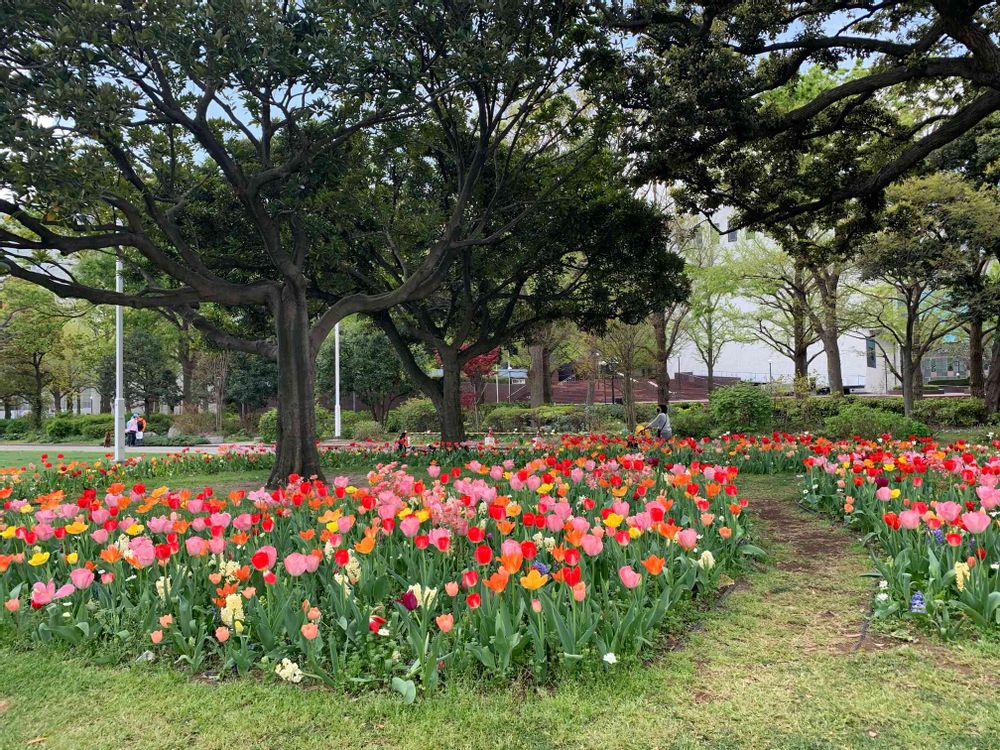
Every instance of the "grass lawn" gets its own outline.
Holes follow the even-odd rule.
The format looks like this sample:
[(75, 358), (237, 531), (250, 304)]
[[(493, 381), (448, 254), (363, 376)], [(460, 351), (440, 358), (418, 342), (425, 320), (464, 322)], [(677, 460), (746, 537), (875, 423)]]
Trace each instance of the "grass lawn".
[[(663, 648), (649, 664), (630, 670), (612, 670), (597, 679), (568, 679), (553, 688), (456, 684), (409, 707), (389, 692), (357, 695), (246, 680), (195, 681), (167, 665), (98, 666), (65, 652), (42, 649), (26, 653), (0, 641), (0, 746), (73, 749), (262, 748), (701, 748), (707, 749), (794, 748), (1000, 748), (1000, 642), (947, 645), (920, 633), (905, 634), (906, 641), (880, 632), (860, 637), (873, 585), (859, 576), (869, 568), (865, 551), (840, 529), (793, 506), (798, 481), (788, 476), (742, 479), (772, 558), (708, 613), (674, 651)], [(203, 477), (213, 487), (222, 488), (222, 476)], [(186, 486), (199, 486), (201, 477), (184, 478)]]
[[(32, 449), (19, 449), (12, 446), (4, 446), (0, 451), (0, 467), (20, 467), (32, 464), (38, 466), (42, 464), (41, 454), (48, 455), (48, 460), (53, 463), (75, 461), (93, 462), (103, 458), (106, 452), (111, 454), (112, 450), (104, 451), (57, 450), (51, 449), (46, 450)], [(57, 459), (56, 455), (63, 455), (63, 459)]]

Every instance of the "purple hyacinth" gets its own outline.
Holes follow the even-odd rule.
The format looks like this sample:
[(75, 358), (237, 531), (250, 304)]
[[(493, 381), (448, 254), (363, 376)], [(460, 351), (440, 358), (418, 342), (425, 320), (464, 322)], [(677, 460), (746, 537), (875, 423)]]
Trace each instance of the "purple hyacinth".
[(926, 603), (923, 595), (921, 591), (917, 591), (912, 595), (910, 603), (910, 613), (926, 613)]
[(550, 567), (540, 561), (537, 560), (532, 563), (532, 567), (536, 570), (542, 575), (546, 575), (549, 573)]
[(935, 539), (938, 544), (944, 544), (946, 540), (944, 533), (940, 528), (933, 530), (933, 535)]

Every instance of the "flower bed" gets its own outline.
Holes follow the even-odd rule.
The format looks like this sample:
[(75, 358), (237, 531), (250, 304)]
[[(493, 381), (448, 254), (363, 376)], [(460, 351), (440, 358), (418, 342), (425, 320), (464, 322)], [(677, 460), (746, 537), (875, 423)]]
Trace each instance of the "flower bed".
[(748, 540), (744, 501), (738, 497), (736, 468), (702, 464), (655, 466), (640, 456), (576, 450), (563, 445), (553, 454), (518, 464), (511, 460), (412, 470), (391, 463), (368, 473), (368, 487), (353, 487), (345, 476), (326, 483), (293, 477), (280, 491), (234, 492), (226, 497), (118, 484), (74, 496), (57, 491), (26, 499), (17, 484), (4, 489), (0, 534), (0, 619), (24, 636), (43, 641), (115, 643), (134, 655), (145, 651), (185, 663), (190, 669), (247, 672), (258, 669), (284, 680), (390, 684), (408, 699), (453, 674), (508, 676), (528, 671), (540, 679), (585, 665), (600, 667), (637, 655), (654, 643), (665, 619), (685, 599), (716, 590), (722, 577), (736, 573), (747, 555), (762, 554)]
[(943, 635), (952, 636), (967, 622), (984, 629), (996, 629), (1000, 621), (1000, 458), (984, 447), (941, 446), (931, 441), (915, 443), (868, 443), (827, 445), (804, 462), (808, 470), (803, 500), (816, 510), (843, 517), (848, 524), (864, 533), (866, 541), (873, 544), (873, 557), (881, 589), (876, 598), (876, 615), (902, 615), (931, 621)]

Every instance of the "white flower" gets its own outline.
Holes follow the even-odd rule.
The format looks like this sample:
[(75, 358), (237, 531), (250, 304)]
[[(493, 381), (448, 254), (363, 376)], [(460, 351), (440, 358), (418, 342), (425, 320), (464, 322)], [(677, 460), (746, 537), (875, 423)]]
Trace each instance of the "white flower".
[(429, 608), (435, 599), (437, 592), (437, 588), (423, 587), (418, 583), (410, 586), (407, 591), (414, 593), (420, 607)]
[(275, 666), (275, 673), (283, 680), (294, 683), (300, 683), (303, 677), (303, 674), (297, 663), (293, 662), (289, 658), (285, 658)]
[(876, 600), (879, 602), (884, 602), (889, 600), (889, 596), (887, 593), (881, 592), (876, 596)]
[(609, 665), (615, 665), (618, 661), (617, 656), (612, 652), (610, 652), (603, 655), (603, 661)]
[(710, 569), (714, 567), (716, 562), (713, 553), (708, 550), (704, 550), (698, 560), (698, 566), (704, 569)]
[(888, 582), (884, 579), (883, 579), (879, 581), (879, 588), (880, 590), (884, 590), (888, 588)]

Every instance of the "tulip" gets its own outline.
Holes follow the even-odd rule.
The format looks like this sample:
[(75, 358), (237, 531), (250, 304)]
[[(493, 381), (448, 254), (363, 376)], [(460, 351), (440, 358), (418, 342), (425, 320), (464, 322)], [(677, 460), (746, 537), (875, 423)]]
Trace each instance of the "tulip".
[(916, 510), (909, 509), (900, 513), (898, 519), (901, 527), (910, 530), (914, 530), (920, 527), (921, 515)]
[(160, 644), (163, 640), (164, 634), (162, 630), (156, 630), (150, 633), (150, 637), (153, 644), (156, 645)]
[(677, 533), (676, 539), (678, 544), (685, 550), (688, 551), (694, 548), (697, 544), (697, 530), (690, 528), (686, 528)]
[(20, 601), (17, 597), (6, 600), (3, 604), (8, 612), (13, 613), (19, 609), (20, 605)]
[(300, 631), (303, 637), (308, 641), (314, 640), (319, 635), (318, 627), (315, 623), (311, 622), (301, 625)]
[(86, 568), (76, 568), (70, 572), (69, 576), (72, 583), (76, 589), (83, 590), (88, 589), (93, 583), (95, 579), (94, 573), (90, 570)]
[(621, 581), (624, 586), (629, 589), (634, 589), (640, 584), (642, 576), (634, 571), (630, 565), (624, 565), (619, 568), (618, 573)]
[(961, 511), (961, 506), (956, 503), (948, 501), (948, 502), (937, 503), (935, 509), (937, 514), (943, 518), (947, 523), (954, 523), (958, 517)]
[(963, 513), (961, 517), (963, 524), (968, 531), (973, 534), (979, 534), (985, 531), (991, 525), (992, 521), (991, 517), (984, 512), (980, 511)]
[(215, 636), (219, 643), (225, 643), (230, 637), (230, 631), (228, 627), (224, 626), (218, 626), (215, 631)]
[(444, 633), (449, 633), (452, 629), (454, 625), (454, 616), (450, 613), (446, 613), (436, 617), (435, 621), (439, 629)]
[(445, 584), (445, 591), (447, 595), (453, 597), (457, 595), (459, 591), (459, 587), (458, 583), (454, 581), (450, 581)]

